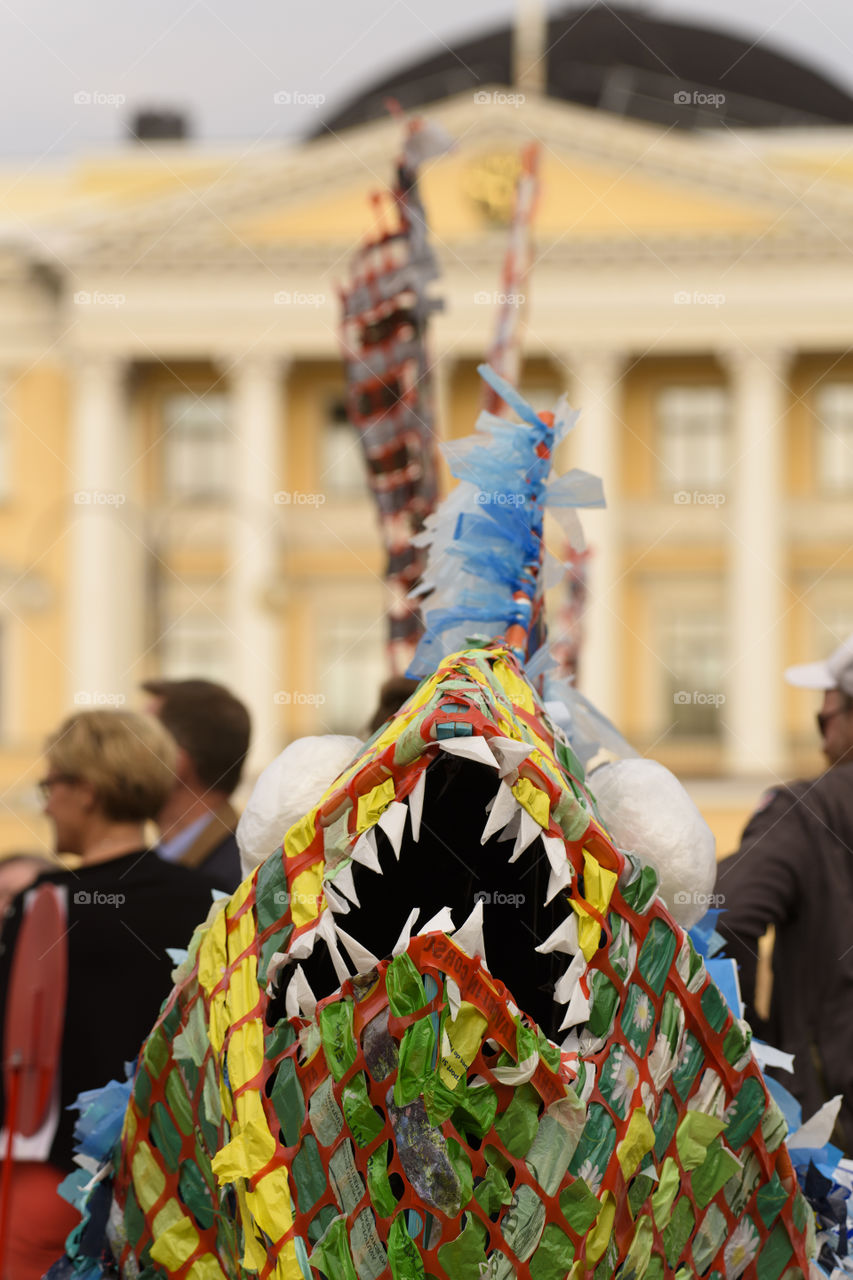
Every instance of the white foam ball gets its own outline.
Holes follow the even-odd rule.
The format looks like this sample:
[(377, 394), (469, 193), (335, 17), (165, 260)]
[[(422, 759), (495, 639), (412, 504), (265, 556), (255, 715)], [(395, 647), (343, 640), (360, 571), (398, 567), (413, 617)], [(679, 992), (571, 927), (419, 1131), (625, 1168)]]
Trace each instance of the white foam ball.
[(599, 813), (612, 840), (621, 850), (633, 853), (656, 869), (660, 880), (659, 893), (675, 920), (685, 928), (691, 927), (705, 914), (716, 877), (715, 840), (710, 828), (678, 779), (660, 763), (642, 758), (631, 758), (607, 764), (594, 771), (589, 780), (589, 787), (596, 800)]
[(236, 836), (241, 856), (242, 873), (244, 877), (279, 848), (287, 830), (315, 806), (327, 789), (352, 761), (363, 745), (359, 738), (342, 735), (305, 736), (289, 744), (260, 774), (238, 823)]

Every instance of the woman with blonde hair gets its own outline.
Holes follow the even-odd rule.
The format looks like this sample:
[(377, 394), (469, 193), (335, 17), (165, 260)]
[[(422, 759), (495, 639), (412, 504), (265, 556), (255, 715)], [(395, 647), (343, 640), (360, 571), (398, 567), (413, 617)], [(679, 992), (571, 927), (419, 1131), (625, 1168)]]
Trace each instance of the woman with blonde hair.
[[(67, 948), (67, 989), (61, 1047), (51, 1106), (37, 1135), (14, 1143), (15, 1162), (5, 1280), (35, 1280), (62, 1251), (65, 1234), (79, 1221), (76, 1212), (55, 1194), (58, 1183), (74, 1168), (72, 1153), (74, 1114), (67, 1109), (78, 1093), (124, 1077), (124, 1064), (134, 1059), (170, 988), (172, 963), (165, 949), (185, 946), (196, 924), (204, 920), (211, 902), (210, 885), (198, 872), (162, 861), (145, 843), (145, 824), (158, 813), (173, 785), (177, 746), (154, 718), (123, 710), (93, 710), (72, 714), (46, 742), (46, 772), (39, 783), (57, 854), (74, 854), (80, 861), (74, 870), (56, 870), (38, 878), (30, 890), (14, 899), (5, 925), (0, 966), (0, 1033), (2, 1037), (16, 941), (32, 897), (45, 885), (53, 886), (66, 922), (61, 945)], [(0, 1115), (5, 1117), (6, 1103), (0, 1080)], [(0, 1136), (0, 1155), (6, 1152), (8, 1133)]]

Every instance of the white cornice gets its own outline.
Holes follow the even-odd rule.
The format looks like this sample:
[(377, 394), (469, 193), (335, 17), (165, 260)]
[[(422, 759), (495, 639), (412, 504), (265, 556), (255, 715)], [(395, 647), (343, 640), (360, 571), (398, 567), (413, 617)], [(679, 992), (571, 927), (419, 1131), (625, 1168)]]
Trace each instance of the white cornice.
[[(52, 253), (75, 271), (111, 265), (144, 273), (168, 268), (218, 270), (276, 268), (279, 264), (336, 255), (345, 245), (256, 246), (228, 240), (223, 234), (236, 221), (350, 190), (359, 180), (374, 189), (388, 184), (400, 142), (400, 126), (390, 118), (281, 150), (248, 147), (224, 172), (205, 186), (175, 167), (182, 185), (159, 197), (147, 196), (119, 207), (98, 206), (55, 224), (40, 219), (38, 235)], [(761, 134), (739, 135), (724, 146), (718, 137), (668, 131), (552, 99), (535, 99), (519, 107), (476, 104), (472, 94), (463, 94), (424, 111), (458, 140), (458, 149), (473, 156), (493, 148), (515, 148), (536, 138), (570, 167), (572, 160), (618, 168), (644, 180), (664, 182), (696, 197), (739, 202), (766, 213), (789, 240), (796, 234), (831, 252), (832, 234), (853, 235), (853, 188), (786, 171), (781, 177), (763, 160), (764, 146)], [(679, 245), (672, 237), (642, 237), (645, 244), (658, 254), (657, 242), (676, 254), (716, 255), (718, 244), (738, 252), (756, 238), (754, 234), (720, 237), (685, 232)], [(601, 238), (560, 247), (567, 261), (590, 256), (629, 260), (637, 254), (637, 245)], [(816, 148), (825, 144), (825, 130), (816, 134)], [(170, 167), (174, 152), (161, 158)], [(362, 229), (353, 226), (353, 243)]]

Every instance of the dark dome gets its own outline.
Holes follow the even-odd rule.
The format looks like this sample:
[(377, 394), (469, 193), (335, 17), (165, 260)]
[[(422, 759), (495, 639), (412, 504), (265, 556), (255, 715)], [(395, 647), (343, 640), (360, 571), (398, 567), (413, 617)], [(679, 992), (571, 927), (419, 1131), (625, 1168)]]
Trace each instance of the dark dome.
[[(550, 18), (547, 24), (547, 96), (627, 116), (688, 129), (718, 126), (797, 126), (853, 123), (853, 98), (831, 81), (804, 64), (732, 33), (663, 19), (632, 9), (595, 5), (585, 8), (572, 8)], [(387, 115), (386, 98), (395, 98), (406, 111), (488, 85), (511, 85), (513, 32), (509, 25), (408, 65), (365, 90), (326, 120), (316, 132), (341, 129)]]

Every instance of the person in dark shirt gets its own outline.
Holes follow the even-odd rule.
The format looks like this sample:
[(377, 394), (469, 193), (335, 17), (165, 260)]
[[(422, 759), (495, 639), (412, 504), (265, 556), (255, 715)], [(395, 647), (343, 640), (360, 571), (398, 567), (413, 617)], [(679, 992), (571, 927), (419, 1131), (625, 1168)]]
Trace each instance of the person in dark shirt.
[[(186, 947), (195, 926), (204, 920), (211, 905), (211, 884), (199, 873), (165, 862), (144, 845), (144, 824), (159, 812), (172, 786), (177, 747), (154, 718), (120, 710), (96, 710), (72, 715), (47, 742), (47, 769), (41, 785), (57, 851), (76, 855), (81, 861), (76, 870), (48, 872), (14, 900), (4, 928), (0, 958), (0, 1036), (3, 1030), (16, 943), (31, 896), (47, 885), (55, 886), (68, 923), (61, 944), (67, 948), (68, 978), (61, 1049), (52, 1102), (40, 1132), (23, 1144), (18, 1141), (13, 1185), (12, 1230), (6, 1280), (28, 1280), (39, 1275), (61, 1253), (65, 1235), (77, 1221), (76, 1214), (55, 1193), (56, 1186), (73, 1167), (72, 1142), (75, 1113), (67, 1109), (81, 1091), (103, 1086), (112, 1078), (125, 1079), (125, 1064), (134, 1061), (170, 990), (173, 964), (165, 949)], [(0, 1081), (0, 1110), (5, 1122), (6, 1102)]]
[(151, 696), (146, 710), (157, 717), (179, 745), (173, 786), (157, 818), (161, 836), (157, 853), (166, 860), (201, 870), (222, 889), (232, 892), (241, 881), (239, 852), (235, 834), (238, 818), (229, 800), (239, 784), (250, 743), (251, 725), (248, 708), (225, 687), (205, 679), (159, 680), (144, 681), (142, 688)]
[[(785, 673), (789, 684), (823, 691), (823, 705), (816, 718), (829, 768), (817, 778), (771, 788), (745, 828), (738, 851), (718, 864), (717, 891), (726, 900), (719, 926), (730, 955), (737, 959), (747, 1018), (762, 1037), (794, 1057), (794, 1074), (780, 1077), (802, 1104), (804, 1120), (836, 1094), (844, 1099), (833, 1138), (848, 1156), (853, 1156), (853, 903), (853, 635), (826, 660), (791, 668)], [(770, 925), (775, 926), (772, 995), (768, 1022), (757, 1017), (754, 1005), (758, 942)]]

